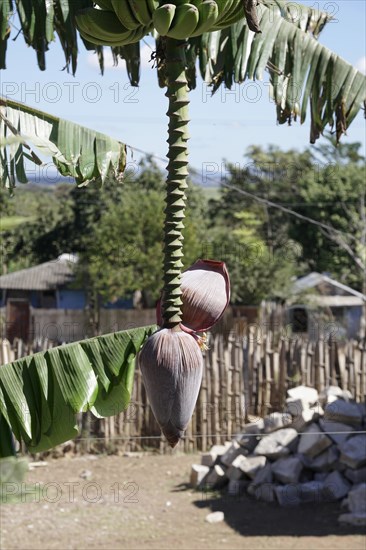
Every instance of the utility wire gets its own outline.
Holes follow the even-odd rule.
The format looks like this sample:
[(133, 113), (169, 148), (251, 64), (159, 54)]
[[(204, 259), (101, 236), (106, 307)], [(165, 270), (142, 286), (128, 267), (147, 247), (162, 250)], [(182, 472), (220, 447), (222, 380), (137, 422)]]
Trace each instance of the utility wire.
[[(358, 241), (357, 237), (350, 233), (339, 230), (329, 225), (310, 218), (284, 206), (264, 198), (258, 196), (254, 194), (239, 188), (237, 186), (223, 182), (221, 182), (222, 186), (233, 190), (256, 201), (271, 207), (276, 208), (310, 223), (328, 231), (349, 237), (351, 239), (357, 242)], [(132, 151), (135, 151), (165, 163), (167, 162), (167, 160), (157, 155), (148, 153), (138, 148), (129, 145), (125, 145)], [(199, 173), (199, 169), (193, 168), (198, 173)]]
[(303, 220), (318, 226), (329, 231), (347, 236), (353, 240), (358, 241), (357, 237), (356, 237), (350, 233), (339, 230), (333, 227), (303, 215), (293, 210), (274, 202), (267, 199), (262, 198), (247, 191), (242, 190), (236, 186), (222, 182), (222, 186), (229, 188), (238, 192), (239, 193), (249, 197), (256, 201), (278, 209), (297, 217)]
[[(185, 435), (180, 439), (191, 439), (225, 437), (232, 438), (240, 438), (253, 437), (258, 438), (267, 436), (274, 432), (269, 433), (249, 434), (242, 432), (243, 433), (229, 434), (221, 434), (223, 433), (203, 435), (202, 434), (192, 435)], [(160, 439), (164, 436), (160, 435), (152, 436), (146, 436), (143, 435), (139, 436), (120, 436), (107, 439), (111, 441), (122, 440), (128, 440), (151, 439)], [(362, 435), (366, 434), (366, 431), (348, 431), (320, 432), (326, 435)], [(104, 441), (106, 437), (87, 437), (85, 438), (77, 438), (76, 437), (77, 441), (100, 440)], [(298, 435), (319, 435), (319, 432), (297, 432), (297, 436)], [(291, 425), (289, 425), (285, 427), (291, 428)]]

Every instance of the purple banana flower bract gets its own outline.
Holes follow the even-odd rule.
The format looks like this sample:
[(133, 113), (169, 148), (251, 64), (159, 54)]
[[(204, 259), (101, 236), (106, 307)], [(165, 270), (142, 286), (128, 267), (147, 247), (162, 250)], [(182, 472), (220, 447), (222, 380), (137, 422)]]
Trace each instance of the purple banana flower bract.
[[(202, 332), (206, 331), (219, 321), (222, 316), (230, 300), (230, 281), (228, 272), (225, 263), (220, 261), (199, 259), (182, 274), (182, 281), (181, 285), (182, 293), (182, 325), (197, 332)], [(161, 303), (161, 298), (157, 305), (157, 324), (162, 326)]]
[[(230, 296), (230, 282), (225, 263), (212, 260), (198, 260), (182, 274), (182, 323), (175, 328), (162, 328), (148, 338), (139, 355), (139, 363), (149, 401), (155, 417), (170, 445), (174, 447), (182, 437), (193, 413), (201, 385), (203, 366), (203, 359), (200, 347), (202, 338), (196, 333), (205, 331), (215, 324), (222, 316), (229, 302)], [(158, 325), (162, 326), (161, 299), (157, 306)]]
[(201, 383), (203, 367), (203, 360), (201, 351), (196, 341), (191, 335), (181, 331), (175, 331), (171, 329), (161, 329), (155, 333), (148, 339), (140, 353), (139, 363), (148, 397), (155, 417), (170, 445), (174, 447), (182, 437), (192, 415), (197, 399)]

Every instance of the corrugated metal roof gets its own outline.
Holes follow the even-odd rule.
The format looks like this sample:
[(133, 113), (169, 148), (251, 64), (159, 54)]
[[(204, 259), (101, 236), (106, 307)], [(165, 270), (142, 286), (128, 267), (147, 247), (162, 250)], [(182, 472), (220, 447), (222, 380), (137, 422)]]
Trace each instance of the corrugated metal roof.
[(333, 279), (326, 275), (315, 272), (313, 272), (308, 275), (301, 278), (295, 281), (293, 288), (296, 293), (302, 292), (313, 288), (320, 287), (317, 289), (319, 294), (327, 295), (331, 296), (332, 294), (328, 292), (321, 291), (321, 287), (323, 284), (332, 286), (349, 295), (354, 296), (358, 298), (362, 301), (366, 299), (366, 297), (361, 293)]
[(362, 306), (365, 302), (361, 298), (354, 296), (324, 296), (312, 295), (309, 299), (310, 303), (316, 305), (320, 306), (335, 307), (345, 307)]
[(0, 276), (0, 289), (15, 290), (35, 290), (39, 291), (52, 290), (65, 286), (72, 282), (74, 278), (74, 269), (76, 257), (72, 255), (64, 254), (57, 259), (26, 269), (5, 275)]

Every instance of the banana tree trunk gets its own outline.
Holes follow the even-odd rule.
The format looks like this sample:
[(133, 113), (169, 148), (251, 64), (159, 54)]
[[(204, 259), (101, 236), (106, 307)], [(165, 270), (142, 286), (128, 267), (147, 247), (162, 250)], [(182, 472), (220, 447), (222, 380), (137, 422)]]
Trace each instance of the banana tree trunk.
[(169, 38), (165, 39), (165, 57), (167, 81), (167, 90), (166, 95), (169, 99), (169, 108), (167, 113), (169, 117), (168, 138), (169, 150), (167, 155), (169, 159), (167, 169), (168, 173), (166, 185), (167, 190), (164, 229), (164, 288), (162, 306), (163, 327), (179, 330), (179, 325), (182, 319), (181, 281), (183, 250), (183, 235), (186, 200), (185, 190), (187, 186), (188, 166), (188, 152), (187, 143), (188, 139), (189, 105), (188, 86), (185, 71), (186, 67), (185, 42)]

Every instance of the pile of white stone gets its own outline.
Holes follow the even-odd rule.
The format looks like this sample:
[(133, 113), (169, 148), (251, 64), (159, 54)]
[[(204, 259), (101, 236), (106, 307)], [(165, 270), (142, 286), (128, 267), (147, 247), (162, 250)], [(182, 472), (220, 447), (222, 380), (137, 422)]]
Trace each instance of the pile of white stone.
[(208, 453), (202, 455), (201, 464), (193, 464), (191, 472), (191, 483), (195, 488), (205, 490), (227, 489), (230, 495), (240, 495), (245, 491), (257, 499), (269, 502), (277, 502), (282, 506), (292, 506), (307, 502), (321, 502), (341, 500), (346, 512), (340, 516), (339, 521), (360, 525), (366, 524), (366, 405), (354, 402), (351, 393), (333, 385), (320, 394), (312, 387), (299, 386), (288, 390), (285, 411), (273, 413), (264, 418), (246, 425), (243, 432), (231, 442), (221, 445), (214, 445)]

